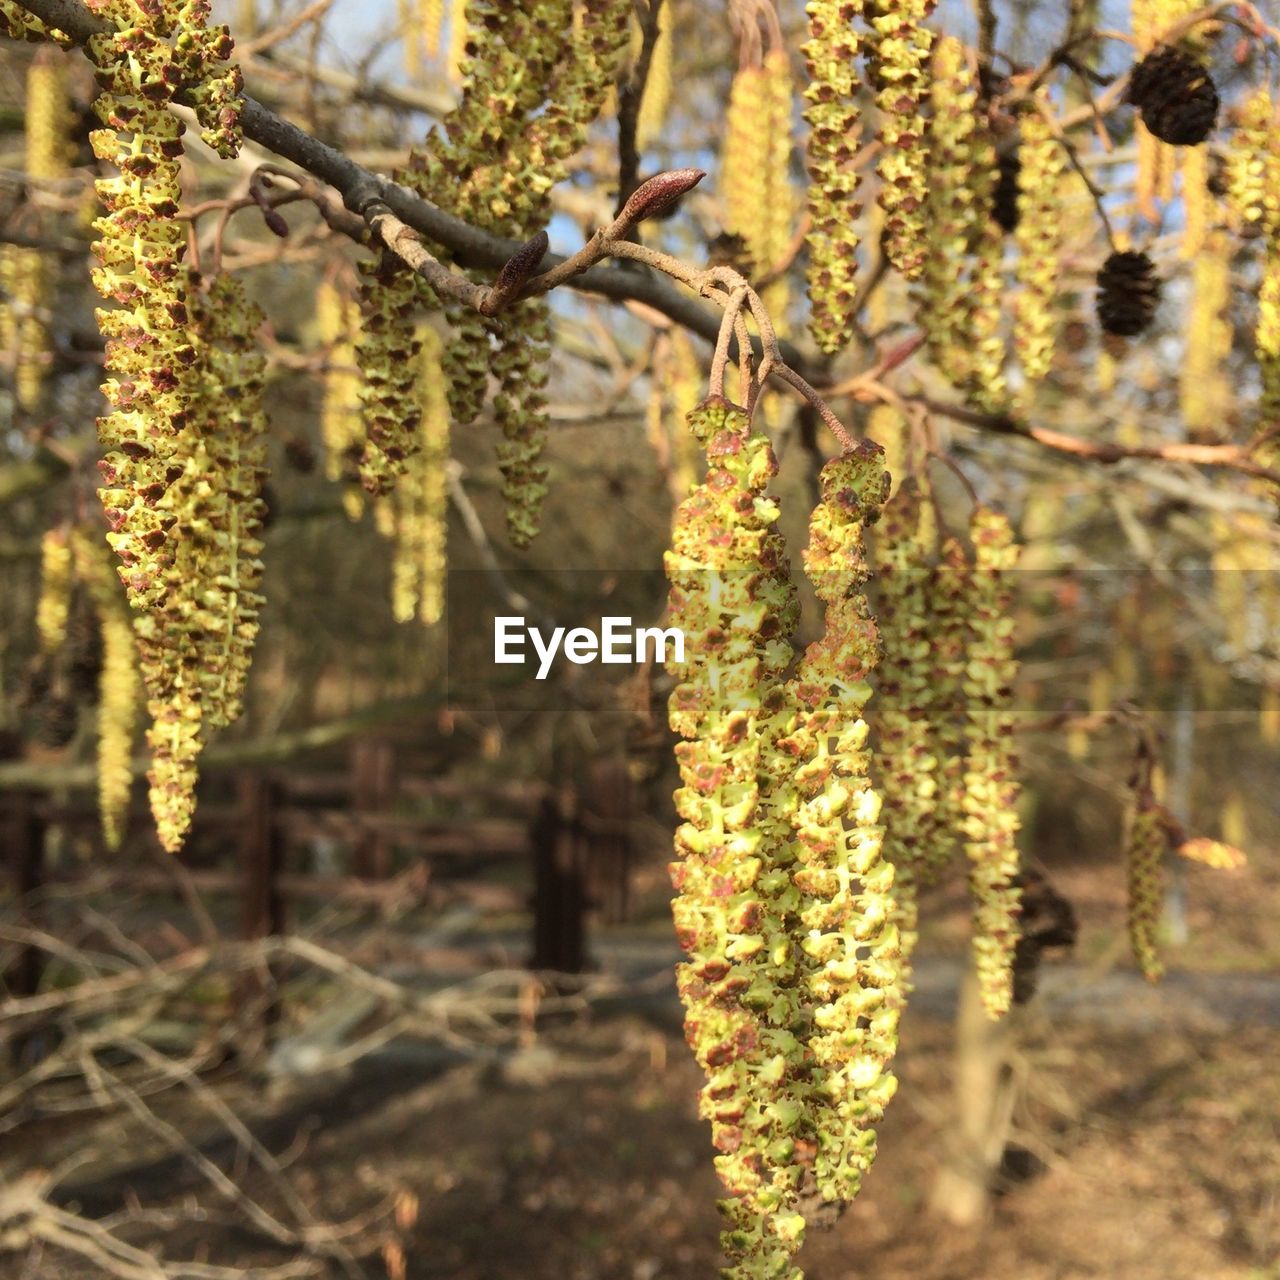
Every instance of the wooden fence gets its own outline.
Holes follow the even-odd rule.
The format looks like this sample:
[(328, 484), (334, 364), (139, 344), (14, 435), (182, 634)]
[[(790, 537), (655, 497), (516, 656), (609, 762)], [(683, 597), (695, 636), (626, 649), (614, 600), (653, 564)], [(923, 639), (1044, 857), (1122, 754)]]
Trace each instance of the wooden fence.
[[(588, 966), (587, 918), (618, 920), (626, 916), (632, 851), (630, 782), (624, 760), (603, 759), (592, 764), (587, 782), (576, 790), (523, 782), (491, 783), (422, 776), (401, 768), (400, 750), (392, 738), (364, 737), (352, 742), (345, 771), (252, 767), (214, 775), (205, 792), (222, 792), (226, 798), (201, 799), (190, 844), (194, 855), (176, 864), (161, 856), (117, 858), (100, 851), (77, 868), (53, 864), (47, 856), (51, 831), (60, 830), (64, 839), (97, 842), (98, 816), (88, 791), (55, 792), (30, 788), (0, 789), (0, 830), (9, 885), (21, 911), (45, 889), (92, 877), (98, 886), (141, 892), (237, 896), (239, 933), (247, 940), (287, 932), (291, 904), (309, 900), (376, 905), (389, 912), (419, 904), (469, 903), (491, 910), (531, 910), (530, 968), (575, 974)], [(4, 985), (10, 995), (31, 994), (41, 982), (42, 953), (35, 947), (23, 949), (5, 968)], [(318, 873), (298, 866), (318, 843), (348, 850), (346, 871)], [(477, 878), (476, 871), (495, 862), (515, 863), (524, 883), (495, 883)], [(202, 865), (201, 848), (224, 851), (212, 865)], [(148, 829), (149, 817), (141, 811), (134, 816), (133, 829)], [(234, 863), (224, 856), (234, 846)]]

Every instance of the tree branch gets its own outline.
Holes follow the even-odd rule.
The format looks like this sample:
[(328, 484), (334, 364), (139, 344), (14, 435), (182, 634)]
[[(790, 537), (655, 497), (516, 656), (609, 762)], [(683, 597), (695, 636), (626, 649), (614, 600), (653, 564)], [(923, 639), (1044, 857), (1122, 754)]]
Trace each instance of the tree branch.
[(922, 405), (930, 411), (958, 422), (1000, 434), (1011, 435), (1031, 440), (1058, 453), (1104, 464), (1113, 464), (1126, 459), (1148, 459), (1169, 462), (1181, 462), (1233, 471), (1267, 481), (1280, 487), (1280, 472), (1252, 461), (1250, 456), (1265, 437), (1245, 444), (1202, 444), (1187, 442), (1127, 446), (1108, 441), (1086, 440), (1051, 428), (1035, 426), (1008, 415), (986, 413), (922, 396), (905, 396), (905, 401)]
[[(522, 247), (520, 242), (493, 235), (451, 215), (384, 176), (373, 173), (250, 97), (245, 98), (241, 122), (246, 137), (332, 186), (340, 194), (346, 207), (362, 217), (371, 204), (383, 203), (396, 218), (432, 242), (445, 248), (461, 266), (500, 269)], [(572, 277), (572, 287), (617, 301), (642, 303), (713, 344), (719, 331), (721, 315), (680, 292), (660, 276), (644, 269), (594, 266)], [(18, 0), (21, 6), (41, 19), (46, 25), (66, 32), (80, 45), (107, 27), (76, 0)], [(802, 370), (806, 364), (803, 354), (788, 343), (780, 346), (788, 365)], [(549, 270), (565, 260), (550, 253), (542, 265)]]

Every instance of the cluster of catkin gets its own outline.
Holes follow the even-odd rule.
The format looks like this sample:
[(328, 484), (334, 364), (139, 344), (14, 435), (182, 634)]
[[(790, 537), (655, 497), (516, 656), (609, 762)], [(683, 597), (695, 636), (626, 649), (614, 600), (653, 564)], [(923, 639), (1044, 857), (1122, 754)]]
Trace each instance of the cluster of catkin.
[(97, 711), (99, 808), (106, 848), (117, 849), (123, 836), (132, 783), (132, 753), (141, 705), (142, 688), (132, 618), (122, 585), (112, 567), (112, 556), (99, 530), (85, 524), (72, 527), (57, 525), (45, 532), (41, 542), (41, 581), (36, 614), (36, 627), (41, 653), (52, 658), (69, 646), (68, 629), (75, 594), (82, 591), (88, 599), (101, 638), (102, 652), (97, 678)]
[(938, 544), (929, 495), (915, 480), (906, 480), (887, 506), (876, 533), (877, 616), (886, 650), (877, 682), (875, 759), (886, 815), (885, 856), (895, 869), (897, 922), (902, 939), (903, 986), (909, 985), (910, 961), (917, 937), (917, 893), (946, 869), (960, 836), (967, 852), (973, 912), (973, 947), (984, 1003), (994, 1017), (1008, 1009), (1018, 913), (1017, 760), (1012, 748), (1014, 661), (1009, 573), (1017, 556), (1007, 519), (986, 507), (976, 508), (969, 529), (972, 559), (956, 537), (947, 536)]
[[(1273, 425), (1280, 417), (1280, 119), (1275, 102), (1267, 88), (1259, 88), (1242, 106), (1240, 121), (1232, 137), (1226, 165), (1226, 201), (1236, 226), (1261, 236), (1263, 247), (1262, 281), (1259, 288), (1255, 346), (1261, 380), (1260, 410), (1264, 424)], [(1280, 455), (1280, 449), (1272, 445), (1269, 457)]]
[[(8, 354), (14, 373), (14, 397), (19, 408), (35, 413), (40, 407), (45, 387), (50, 344), (43, 312), (56, 283), (56, 269), (49, 256), (37, 249), (14, 245), (0, 245), (0, 352)], [(41, 201), (41, 186), (63, 177), (68, 169), (70, 111), (61, 56), (53, 49), (40, 49), (32, 59), (26, 78), (26, 114), (24, 124), (24, 167), (28, 182), (35, 187), (35, 204)]]
[(880, 859), (879, 800), (866, 775), (864, 704), (879, 646), (861, 588), (866, 576), (860, 529), (877, 512), (886, 484), (881, 451), (873, 446), (830, 464), (823, 474), (823, 499), (815, 513), (807, 567), (826, 606), (826, 630), (789, 678), (798, 609), (774, 502), (766, 489), (777, 467), (767, 438), (752, 429), (746, 411), (716, 397), (699, 404), (688, 420), (707, 457), (707, 477), (678, 508), (667, 562), (671, 622), (685, 631), (686, 647), (669, 708), (683, 784), (675, 799), (681, 819), (672, 871), (678, 937), (689, 958), (677, 971), (689, 1043), (707, 1074), (700, 1110), (710, 1121), (725, 1198), (727, 1277), (795, 1277), (790, 1259), (804, 1239), (803, 1194), (850, 1199), (874, 1151), (873, 1125), (894, 1090), (886, 1067), (896, 1045), (895, 942), (890, 871)]
[(166, 106), (180, 89), (196, 112), (205, 142), (226, 157), (238, 150), (239, 71), (224, 64), (232, 46), (226, 28), (209, 26), (207, 3), (140, 5), (131, 0), (112, 0), (97, 11), (111, 26), (87, 45), (102, 91), (94, 106), (104, 126), (90, 136), (95, 154), (119, 171), (96, 182), (104, 213), (96, 222), (94, 285), (117, 306), (97, 313), (106, 344), (108, 414), (99, 423), (101, 440), (111, 449), (101, 464), (102, 498), (130, 603), (150, 716), (150, 797), (161, 843), (171, 851), (181, 846), (194, 810), (197, 759), (209, 727), (227, 723), (239, 713), (260, 604), (265, 428), (261, 407), (265, 360), (255, 341), (261, 317), (238, 283), (221, 276), (205, 287), (183, 264), (187, 227), (177, 219), (183, 124)]
[[(540, 0), (526, 6), (475, 0), (466, 7), (462, 97), (444, 123), (413, 155), (400, 180), (457, 215), (489, 231), (526, 240), (549, 220), (548, 192), (563, 176), (603, 105), (628, 49), (632, 6), (621, 0)], [(487, 319), (453, 304), (446, 311), (454, 332), (443, 357), (451, 415), (461, 426), (473, 421), (483, 405), (491, 374), (499, 383), (492, 409), (503, 438), (497, 449), (511, 541), (526, 547), (538, 531), (548, 472), (541, 460), (547, 429), (545, 388), (549, 355), (549, 312), (545, 300), (531, 298)], [(384, 266), (373, 270), (363, 293), (365, 310), (376, 322), (364, 330), (356, 352), (365, 385), (367, 442), (361, 464), (363, 482), (373, 493), (387, 493), (419, 446), (415, 367), (415, 314), (440, 305), (413, 275)]]
[(446, 549), (450, 423), (448, 401), (442, 366), (443, 342), (435, 330), (424, 323), (419, 331), (420, 353), (417, 360), (418, 394), (421, 407), (421, 447), (410, 457), (406, 473), (390, 496), (380, 500), (377, 513), (379, 530), (392, 541), (392, 613), (399, 623), (417, 619), (429, 626), (441, 618), (445, 601)]
[(246, 298), (240, 281), (219, 275), (204, 292), (192, 280), (187, 296), (201, 382), (184, 469), (167, 492), (161, 506), (181, 532), (173, 541), (173, 556), (162, 575), (162, 602), (138, 616), (135, 624), (152, 725), (147, 735), (151, 753), (150, 800), (162, 846), (175, 851), (186, 837), (194, 810), (197, 761), (210, 729), (224, 726), (240, 715), (261, 603), (263, 498), (266, 425), (261, 407), (266, 361), (255, 340), (263, 316)]

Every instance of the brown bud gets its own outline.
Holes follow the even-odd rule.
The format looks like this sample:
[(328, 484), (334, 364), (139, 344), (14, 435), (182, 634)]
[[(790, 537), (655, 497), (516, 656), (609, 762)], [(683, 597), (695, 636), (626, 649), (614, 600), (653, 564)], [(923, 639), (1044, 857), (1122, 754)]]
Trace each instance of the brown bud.
[(516, 294), (534, 273), (550, 247), (546, 230), (541, 230), (512, 255), (500, 270), (494, 286), (494, 291), (506, 298)]
[(624, 205), (621, 216), (629, 225), (661, 214), (671, 207), (673, 203), (699, 183), (705, 175), (705, 171), (695, 168), (684, 168), (665, 172), (648, 179), (635, 190)]

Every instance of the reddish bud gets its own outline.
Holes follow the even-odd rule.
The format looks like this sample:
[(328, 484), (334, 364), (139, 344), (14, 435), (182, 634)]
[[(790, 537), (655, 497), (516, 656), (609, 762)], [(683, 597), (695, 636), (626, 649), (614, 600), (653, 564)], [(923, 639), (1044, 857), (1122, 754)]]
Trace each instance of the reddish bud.
[(699, 183), (705, 175), (705, 171), (695, 168), (683, 168), (662, 173), (647, 180), (634, 191), (623, 207), (622, 216), (629, 224), (663, 214), (682, 196)]

